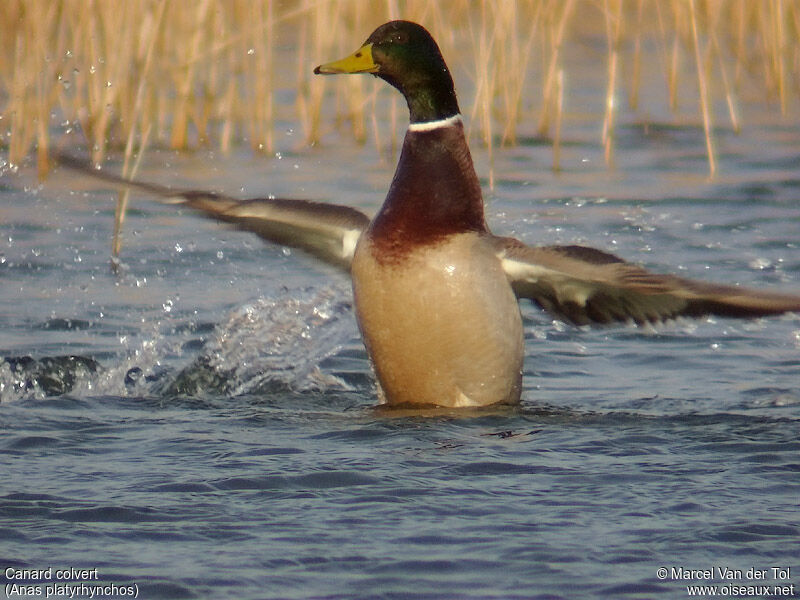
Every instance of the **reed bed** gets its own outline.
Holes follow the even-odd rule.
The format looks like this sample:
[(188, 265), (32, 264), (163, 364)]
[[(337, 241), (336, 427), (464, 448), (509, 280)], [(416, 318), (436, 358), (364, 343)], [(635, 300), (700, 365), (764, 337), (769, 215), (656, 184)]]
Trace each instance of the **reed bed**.
[[(298, 145), (317, 143), (335, 128), (348, 130), (359, 141), (375, 143), (381, 151), (398, 146), (398, 130), (404, 122), (402, 100), (368, 77), (325, 79), (311, 75), (314, 64), (348, 54), (376, 25), (395, 17), (423, 22), (433, 32), (454, 72), (472, 137), (487, 146), (516, 143), (520, 132), (553, 143), (553, 168), (559, 169), (561, 140), (568, 135), (571, 113), (601, 114), (601, 139), (608, 165), (614, 165), (614, 132), (621, 114), (646, 114), (644, 85), (662, 85), (674, 120), (693, 123), (704, 129), (710, 176), (715, 173), (714, 130), (719, 127), (741, 128), (740, 99), (773, 104), (787, 118), (796, 108), (800, 94), (800, 0), (498, 0), (430, 2), (426, 0), (388, 0), (368, 4), (355, 0), (200, 0), (193, 2), (86, 0), (3, 0), (0, 4), (0, 148), (6, 168), (21, 164), (33, 151), (40, 173), (46, 173), (51, 146), (85, 144), (98, 164), (110, 152), (124, 150), (126, 170), (144, 142), (181, 151), (207, 146), (225, 152), (245, 143), (255, 152), (274, 153), (277, 135), (294, 135)], [(596, 106), (576, 106), (571, 97), (576, 60), (593, 60), (605, 77), (605, 93)]]

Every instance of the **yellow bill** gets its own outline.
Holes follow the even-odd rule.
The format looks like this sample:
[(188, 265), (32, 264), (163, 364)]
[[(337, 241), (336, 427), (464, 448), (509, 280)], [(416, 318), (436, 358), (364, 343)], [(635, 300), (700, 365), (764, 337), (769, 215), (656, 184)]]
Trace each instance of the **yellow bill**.
[(363, 46), (353, 54), (343, 59), (318, 66), (314, 69), (314, 74), (376, 73), (380, 67), (374, 62), (372, 55), (372, 44), (368, 43)]

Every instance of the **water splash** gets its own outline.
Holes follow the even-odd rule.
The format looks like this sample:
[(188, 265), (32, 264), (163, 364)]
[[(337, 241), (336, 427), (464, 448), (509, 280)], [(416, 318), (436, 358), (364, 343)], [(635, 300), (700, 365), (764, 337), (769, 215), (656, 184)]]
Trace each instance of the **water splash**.
[(62, 356), (47, 357), (37, 360), (29, 356), (9, 357), (0, 362), (0, 401), (4, 402), (26, 398), (42, 398), (72, 392), (79, 386), (95, 380), (102, 368), (98, 362), (92, 358), (68, 355)]
[(140, 335), (122, 337), (123, 353), (113, 365), (104, 365), (92, 357), (74, 356), (54, 356), (37, 359), (29, 356), (0, 359), (0, 402), (41, 398), (66, 394), (82, 397), (104, 395), (135, 396), (155, 396), (236, 395), (290, 390), (352, 389), (342, 379), (321, 370), (320, 363), (341, 349), (356, 334), (353, 320), (349, 317), (351, 305), (347, 291), (342, 286), (330, 286), (321, 289), (287, 290), (280, 296), (258, 299), (235, 310), (221, 323), (214, 328), (195, 356), (183, 368), (172, 366), (178, 361), (183, 361), (198, 344), (185, 344), (175, 335), (174, 318), (168, 314), (162, 319), (149, 325)]
[(343, 380), (321, 371), (319, 365), (326, 358), (336, 353), (354, 334), (351, 319), (344, 318), (350, 311), (350, 303), (343, 291), (333, 286), (305, 294), (259, 299), (234, 311), (225, 323), (219, 326), (198, 357), (180, 372), (162, 391), (167, 395), (194, 395), (207, 393), (233, 395), (274, 391), (278, 389), (311, 390), (327, 389), (332, 386), (342, 389), (351, 389)]

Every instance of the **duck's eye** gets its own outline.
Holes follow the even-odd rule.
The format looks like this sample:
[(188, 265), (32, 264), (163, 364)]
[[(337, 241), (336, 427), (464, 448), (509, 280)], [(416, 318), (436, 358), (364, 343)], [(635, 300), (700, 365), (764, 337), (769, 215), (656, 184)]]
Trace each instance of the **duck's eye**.
[(391, 40), (393, 43), (404, 44), (408, 41), (408, 35), (404, 32), (397, 32), (392, 36)]

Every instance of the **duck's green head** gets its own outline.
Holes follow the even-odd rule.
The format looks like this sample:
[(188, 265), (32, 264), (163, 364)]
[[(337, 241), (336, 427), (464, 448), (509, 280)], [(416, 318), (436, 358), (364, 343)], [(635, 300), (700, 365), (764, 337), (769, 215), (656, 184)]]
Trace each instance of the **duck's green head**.
[(413, 22), (397, 20), (387, 23), (376, 29), (355, 53), (343, 59), (318, 66), (314, 69), (315, 74), (370, 73), (383, 79), (402, 92), (408, 103), (411, 123), (439, 120), (460, 113), (451, 76), (436, 42), (425, 28)]

